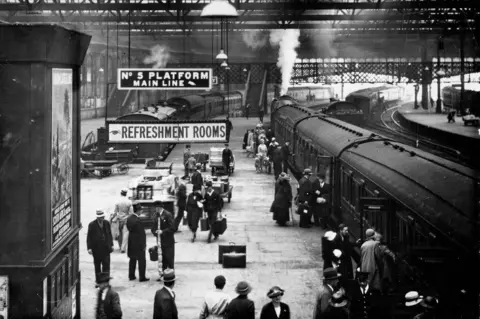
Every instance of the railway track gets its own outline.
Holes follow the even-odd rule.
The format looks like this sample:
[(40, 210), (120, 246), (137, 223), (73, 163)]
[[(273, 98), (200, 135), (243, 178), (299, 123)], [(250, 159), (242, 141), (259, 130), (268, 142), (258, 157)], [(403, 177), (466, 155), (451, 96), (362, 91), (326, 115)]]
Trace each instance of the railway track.
[(461, 165), (471, 167), (475, 167), (461, 152), (455, 149), (444, 146), (435, 141), (431, 140), (407, 130), (400, 125), (395, 119), (395, 115), (399, 106), (394, 106), (381, 113), (377, 121), (367, 122), (365, 126), (369, 129), (384, 136), (430, 153), (452, 161)]

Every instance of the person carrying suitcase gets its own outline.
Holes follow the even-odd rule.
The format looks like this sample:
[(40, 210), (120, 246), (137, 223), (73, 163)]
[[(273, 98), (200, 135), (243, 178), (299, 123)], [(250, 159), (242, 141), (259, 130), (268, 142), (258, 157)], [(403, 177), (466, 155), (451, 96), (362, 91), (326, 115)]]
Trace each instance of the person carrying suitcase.
[(208, 221), (210, 228), (207, 242), (210, 243), (212, 235), (214, 236), (214, 240), (218, 239), (218, 234), (214, 230), (213, 226), (217, 219), (218, 214), (221, 209), (222, 205), (222, 200), (220, 196), (213, 188), (213, 184), (211, 181), (207, 181), (206, 186), (207, 186), (207, 190), (204, 197), (205, 201), (204, 202), (204, 209), (208, 216)]

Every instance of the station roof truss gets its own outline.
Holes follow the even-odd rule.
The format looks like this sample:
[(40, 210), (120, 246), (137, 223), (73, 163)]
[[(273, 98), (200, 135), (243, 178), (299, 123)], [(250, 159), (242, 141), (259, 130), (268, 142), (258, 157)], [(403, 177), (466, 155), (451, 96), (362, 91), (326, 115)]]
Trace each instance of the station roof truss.
[[(436, 0), (374, 0), (321, 1), (317, 0), (228, 0), (238, 9), (239, 17), (229, 20), (228, 27), (229, 31), (288, 29), (314, 30), (320, 32), (348, 35), (363, 34), (456, 34), (463, 30), (474, 30), (480, 19), (478, 0), (452, 0), (448, 1)], [(212, 30), (217, 30), (218, 26), (209, 19), (201, 18), (200, 11), (212, 0), (124, 0), (120, 2), (116, 0), (0, 0), (0, 20), (11, 23), (52, 23), (61, 24), (83, 31), (104, 31), (107, 25), (125, 35), (128, 31), (132, 36), (155, 34), (159, 35), (212, 34)]]

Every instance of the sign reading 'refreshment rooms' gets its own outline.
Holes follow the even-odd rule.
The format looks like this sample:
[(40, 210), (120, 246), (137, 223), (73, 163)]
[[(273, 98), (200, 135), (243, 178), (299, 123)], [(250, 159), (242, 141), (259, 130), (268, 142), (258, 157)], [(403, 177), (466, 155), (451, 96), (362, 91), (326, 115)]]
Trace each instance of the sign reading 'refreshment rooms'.
[(176, 89), (189, 90), (209, 90), (212, 86), (212, 69), (180, 69), (176, 68), (154, 69), (124, 69), (120, 68), (118, 71), (118, 90), (129, 90), (133, 89), (138, 90), (156, 90), (167, 89), (172, 90)]
[(216, 142), (220, 143), (227, 141), (227, 126), (226, 122), (213, 122), (191, 123), (181, 122), (155, 123), (109, 122), (108, 125), (109, 138), (108, 143), (193, 143)]

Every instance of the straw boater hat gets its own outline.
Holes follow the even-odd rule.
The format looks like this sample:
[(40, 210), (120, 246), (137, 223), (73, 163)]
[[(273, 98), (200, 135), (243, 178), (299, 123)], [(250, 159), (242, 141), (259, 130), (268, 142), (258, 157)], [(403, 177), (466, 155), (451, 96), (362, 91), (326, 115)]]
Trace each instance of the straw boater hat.
[(341, 276), (341, 274), (338, 274), (337, 270), (333, 268), (328, 268), (323, 271), (324, 276), (323, 279), (324, 280), (332, 280), (339, 279)]
[(332, 241), (333, 241), (336, 236), (336, 233), (332, 231), (327, 231), (324, 236), (327, 240)]
[(345, 307), (347, 304), (347, 299), (343, 291), (341, 289), (333, 294), (329, 302), (329, 304), (333, 307), (338, 308)]
[(306, 175), (306, 174), (311, 175), (312, 173), (311, 169), (307, 168), (305, 170), (304, 168), (303, 174)]
[(98, 218), (105, 217), (105, 214), (103, 210), (101, 209), (97, 209), (96, 212), (96, 217)]
[(242, 281), (238, 283), (235, 289), (236, 292), (240, 295), (248, 295), (251, 291), (252, 288), (251, 287), (247, 282), (243, 281)]
[(163, 275), (163, 281), (166, 282), (172, 282), (176, 280), (176, 278), (174, 270), (168, 268), (164, 270)]
[(409, 307), (414, 306), (422, 302), (423, 297), (419, 295), (419, 293), (415, 291), (409, 291), (405, 296), (405, 306)]
[(373, 238), (375, 235), (375, 231), (372, 229), (367, 229), (365, 233), (366, 235), (366, 240)]
[(269, 298), (274, 298), (278, 296), (283, 296), (284, 294), (284, 290), (277, 286), (274, 286), (268, 291), (267, 296)]
[(202, 164), (201, 163), (197, 163), (196, 166), (196, 168), (201, 168), (202, 166)]
[(333, 250), (333, 253), (336, 258), (340, 258), (342, 255), (342, 251), (338, 249), (334, 249), (336, 250)]

